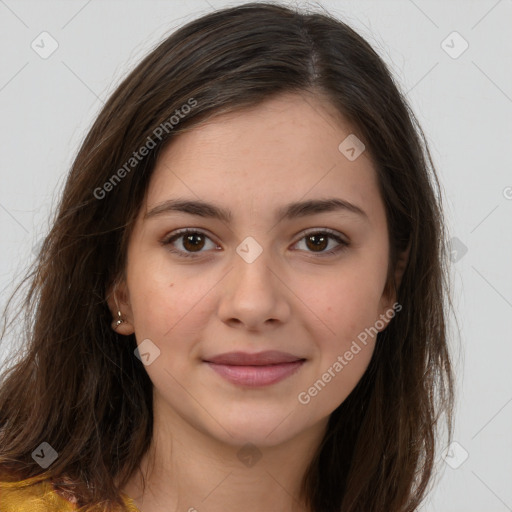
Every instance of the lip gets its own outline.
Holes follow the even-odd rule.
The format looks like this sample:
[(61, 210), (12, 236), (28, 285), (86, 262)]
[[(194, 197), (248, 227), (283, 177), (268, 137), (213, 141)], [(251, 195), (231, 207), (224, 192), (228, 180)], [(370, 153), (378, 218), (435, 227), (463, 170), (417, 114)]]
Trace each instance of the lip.
[(290, 376), (300, 369), (304, 363), (305, 359), (289, 353), (274, 351), (267, 351), (254, 354), (239, 352), (223, 353), (203, 361), (221, 376), (232, 383), (243, 386), (256, 387), (270, 385), (278, 382)]
[(240, 366), (260, 366), (287, 363), (298, 361), (304, 359), (298, 356), (289, 353), (277, 351), (264, 351), (259, 353), (233, 352), (225, 353), (205, 359), (205, 362), (217, 364)]

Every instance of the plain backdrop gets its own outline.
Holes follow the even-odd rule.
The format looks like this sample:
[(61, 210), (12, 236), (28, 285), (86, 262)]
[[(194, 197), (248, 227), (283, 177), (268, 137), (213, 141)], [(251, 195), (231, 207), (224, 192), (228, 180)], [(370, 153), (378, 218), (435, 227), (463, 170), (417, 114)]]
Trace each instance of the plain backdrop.
[[(327, 10), (347, 22), (369, 41), (390, 66), (425, 131), (442, 185), (452, 246), (454, 301), (460, 331), (452, 327), (458, 391), (455, 442), (445, 453), (435, 488), (422, 510), (436, 512), (512, 512), (512, 271), (512, 30), (512, 0), (434, 1), (429, 0), (363, 1), (281, 2)], [(76, 151), (96, 115), (117, 84), (155, 44), (179, 26), (214, 9), (238, 4), (221, 0), (173, 1), (114, 1), (86, 0), (46, 1), (0, 0), (0, 138), (1, 142), (0, 213), (1, 238), (0, 267), (1, 307), (31, 260), (48, 227), (48, 219)], [(11, 346), (6, 342), (0, 348), (0, 365)]]

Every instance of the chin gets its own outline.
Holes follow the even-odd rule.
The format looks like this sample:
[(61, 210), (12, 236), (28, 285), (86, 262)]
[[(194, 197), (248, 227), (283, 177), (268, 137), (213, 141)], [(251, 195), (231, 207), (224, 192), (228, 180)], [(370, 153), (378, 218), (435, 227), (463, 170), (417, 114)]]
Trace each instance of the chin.
[[(247, 444), (251, 444), (261, 447), (272, 447), (286, 442), (310, 427), (310, 425), (302, 424), (290, 414), (288, 409), (280, 408), (278, 412), (268, 413), (258, 412), (254, 410), (250, 414), (236, 413), (230, 416), (224, 414), (222, 424), (225, 430), (217, 424), (213, 427), (215, 431), (215, 437), (229, 445), (241, 447)], [(210, 431), (210, 436), (214, 433)]]

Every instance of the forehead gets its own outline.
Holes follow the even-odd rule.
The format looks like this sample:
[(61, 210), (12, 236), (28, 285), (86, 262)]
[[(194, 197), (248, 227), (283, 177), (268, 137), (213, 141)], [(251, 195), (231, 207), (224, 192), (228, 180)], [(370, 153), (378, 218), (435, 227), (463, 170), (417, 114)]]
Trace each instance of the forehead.
[(185, 197), (212, 201), (227, 205), (231, 210), (261, 215), (273, 205), (278, 206), (293, 201), (336, 196), (359, 205), (365, 204), (368, 213), (382, 214), (376, 173), (369, 155), (364, 151), (354, 160), (349, 160), (339, 147), (353, 133), (353, 129), (326, 99), (307, 94), (284, 94), (249, 109), (218, 115), (177, 135), (159, 156), (151, 180), (145, 204), (144, 213), (157, 204), (174, 197)]

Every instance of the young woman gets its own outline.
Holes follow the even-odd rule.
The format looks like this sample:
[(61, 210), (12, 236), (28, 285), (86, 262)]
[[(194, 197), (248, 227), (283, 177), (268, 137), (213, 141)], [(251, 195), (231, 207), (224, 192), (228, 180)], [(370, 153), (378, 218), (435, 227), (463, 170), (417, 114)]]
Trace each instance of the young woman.
[(387, 68), (368, 43), (344, 23), (326, 14), (302, 13), (274, 4), (254, 3), (217, 11), (191, 22), (166, 39), (139, 64), (112, 95), (89, 132), (70, 171), (54, 223), (42, 247), (24, 303), (27, 320), (27, 351), (3, 375), (0, 390), (0, 510), (6, 511), (75, 510), (301, 512), (414, 511), (423, 500), (435, 473), (438, 419), (445, 412), (450, 440), (452, 431), (453, 381), (445, 324), (449, 304), (444, 231), (439, 186), (423, 134)]

